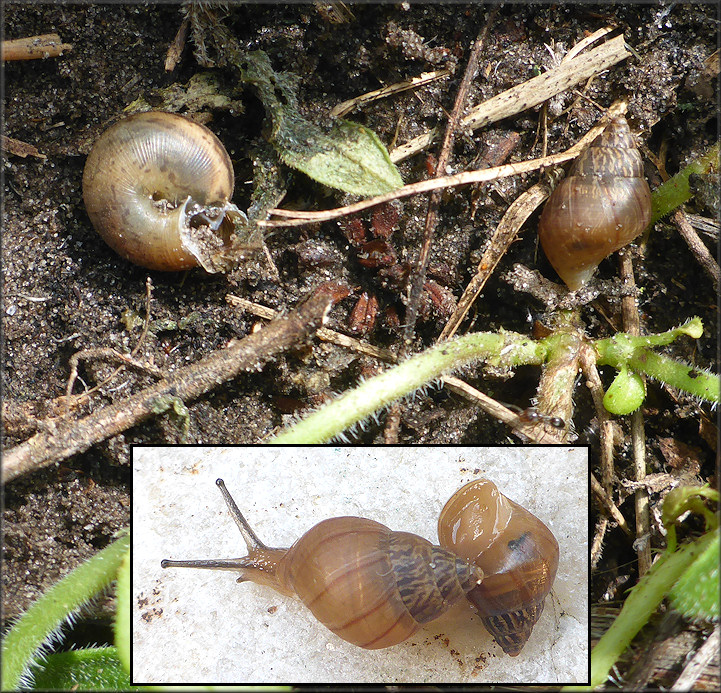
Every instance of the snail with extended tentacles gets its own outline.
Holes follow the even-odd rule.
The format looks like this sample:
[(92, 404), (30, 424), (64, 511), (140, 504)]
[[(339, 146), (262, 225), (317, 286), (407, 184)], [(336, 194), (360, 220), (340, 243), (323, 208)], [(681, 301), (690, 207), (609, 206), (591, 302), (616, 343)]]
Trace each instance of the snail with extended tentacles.
[(187, 567), (240, 571), (239, 581), (250, 581), (270, 586), (282, 593), (298, 596), (319, 621), (341, 638), (363, 648), (376, 649), (390, 646), (406, 640), (423, 624), (440, 616), (483, 578), (482, 571), (454, 554), (414, 534), (392, 531), (378, 522), (358, 517), (338, 517), (322, 521), (309, 530), (288, 549), (269, 548), (260, 541), (240, 512), (221, 479), (217, 483), (248, 547), (248, 555), (239, 559), (179, 561), (163, 560), (162, 567)]
[(643, 176), (642, 160), (625, 118), (616, 116), (575, 162), (569, 174), (556, 188), (545, 205), (539, 223), (539, 238), (545, 254), (556, 271), (571, 290), (578, 290), (589, 280), (599, 263), (609, 255), (627, 245), (649, 225), (651, 213), (651, 197), (649, 187)]
[[(250, 581), (270, 586), (281, 593), (298, 596), (321, 622), (338, 636), (356, 645), (369, 649), (388, 647), (408, 639), (423, 624), (437, 618), (465, 594), (475, 603), (470, 595), (483, 586), (486, 574), (477, 553), (461, 554), (453, 545), (457, 533), (448, 522), (455, 522), (454, 513), (446, 511), (460, 493), (466, 498), (464, 486), (447, 505), (439, 527), (441, 546), (435, 546), (417, 535), (392, 531), (376, 521), (355, 517), (340, 517), (322, 521), (309, 530), (288, 549), (269, 548), (254, 534), (220, 478), (217, 483), (248, 547), (248, 555), (238, 559), (177, 561), (162, 560), (162, 567), (186, 567), (239, 571), (239, 582)], [(535, 583), (527, 588), (518, 584), (519, 579), (532, 571), (518, 563), (517, 511), (500, 538), (510, 537), (506, 551), (515, 569), (501, 575), (497, 565), (490, 563), (496, 592), (505, 580), (505, 592), (519, 591), (521, 599), (529, 597), (538, 616), (541, 609), (536, 606)], [(546, 595), (555, 575), (559, 548), (545, 525), (518, 506), (525, 515), (521, 524), (527, 536), (541, 536), (538, 547), (549, 551)], [(522, 622), (523, 641), (517, 651), (505, 651), (517, 655), (530, 634), (530, 628)], [(506, 505), (502, 503), (504, 514), (493, 522), (496, 528), (509, 519)], [(552, 542), (545, 543), (545, 533), (550, 534)], [(502, 647), (504, 642), (491, 630)], [(463, 543), (459, 548), (466, 552), (467, 546)]]
[(234, 187), (234, 175), (231, 160), (223, 145), (208, 128), (175, 114), (163, 112), (145, 112), (124, 118), (105, 131), (93, 146), (86, 163), (83, 176), (83, 197), (88, 214), (95, 229), (117, 253), (134, 263), (153, 270), (176, 271), (201, 266), (208, 272), (226, 271), (247, 253), (260, 248), (260, 240), (237, 236), (238, 229), (247, 221), (245, 214), (230, 201)]

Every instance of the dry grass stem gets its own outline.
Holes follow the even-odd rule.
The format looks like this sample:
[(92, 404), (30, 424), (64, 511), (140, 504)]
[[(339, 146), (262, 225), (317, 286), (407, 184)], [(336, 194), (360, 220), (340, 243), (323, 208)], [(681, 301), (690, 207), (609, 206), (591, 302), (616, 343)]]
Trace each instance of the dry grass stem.
[(364, 105), (368, 103), (426, 85), (446, 77), (450, 74), (448, 70), (438, 70), (424, 73), (419, 76), (378, 89), (340, 103), (331, 109), (330, 116), (339, 118), (342, 117), (357, 107)]
[(600, 444), (600, 462), (602, 486), (606, 494), (612, 493), (613, 469), (613, 423), (603, 403), (604, 391), (596, 365), (596, 359), (591, 347), (588, 346), (582, 350), (580, 360), (583, 374), (592, 397), (599, 424)]
[(487, 244), (475, 275), (468, 284), (455, 309), (440, 335), (438, 340), (449, 339), (454, 335), (473, 304), (478, 297), (503, 256), (517, 237), (523, 224), (541, 203), (549, 196), (548, 186), (537, 184), (522, 194), (510, 205)]
[(614, 520), (618, 525), (627, 535), (631, 536), (632, 532), (623, 515), (616, 505), (607, 491), (603, 487), (592, 473), (592, 489), (610, 518)]
[[(510, 117), (535, 106), (609, 68), (632, 55), (625, 46), (624, 36), (619, 36), (605, 42), (596, 48), (562, 63), (556, 68), (503, 92), (475, 107), (461, 120), (461, 127), (472, 131), (489, 124)], [(391, 160), (397, 162), (426, 149), (440, 131), (436, 127), (433, 131), (417, 137), (391, 152)], [(607, 28), (594, 33), (594, 41), (608, 34), (611, 29)], [(583, 48), (590, 44), (585, 38), (581, 43), (585, 44)]]
[(518, 414), (487, 395), (478, 390), (462, 380), (453, 376), (446, 376), (442, 378), (444, 386), (476, 404), (487, 413), (506, 424), (523, 437), (534, 443), (545, 444), (560, 444), (564, 442), (564, 434), (556, 429), (548, 429), (541, 423), (529, 423), (522, 420)]
[(706, 246), (701, 240), (682, 210), (677, 210), (672, 216), (673, 221), (678, 231), (694, 255), (696, 259), (706, 273), (712, 280), (714, 284), (714, 289), (717, 293), (721, 284), (721, 269), (713, 256)]
[(31, 156), (42, 159), (47, 159), (46, 155), (41, 153), (34, 145), (3, 135), (1, 136), (2, 150), (11, 154), (24, 158)]
[[(316, 333), (317, 337), (322, 340), (351, 350), (358, 353), (370, 356), (389, 363), (396, 363), (398, 359), (392, 351), (372, 345), (366, 342), (327, 328), (321, 327)], [(278, 316), (278, 311), (235, 295), (229, 294), (225, 297), (229, 304), (242, 309), (264, 319), (270, 320)]]
[(17, 61), (41, 59), (61, 56), (66, 51), (72, 50), (72, 44), (63, 44), (60, 35), (53, 33), (18, 39), (5, 40), (0, 43), (0, 54), (2, 61)]

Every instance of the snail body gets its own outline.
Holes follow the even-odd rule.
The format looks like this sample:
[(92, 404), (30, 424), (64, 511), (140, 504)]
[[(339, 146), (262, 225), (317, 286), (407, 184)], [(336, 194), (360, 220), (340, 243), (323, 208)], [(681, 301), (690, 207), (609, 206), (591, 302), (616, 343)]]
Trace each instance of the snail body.
[(651, 199), (649, 187), (643, 176), (642, 160), (625, 118), (616, 116), (575, 162), (568, 176), (560, 182), (546, 203), (539, 222), (539, 238), (545, 254), (560, 277), (572, 291), (579, 289), (589, 280), (598, 265), (604, 258), (628, 244), (649, 225), (651, 213)]
[(464, 486), (447, 502), (440, 515), (438, 529), (440, 545), (475, 564), (483, 571), (484, 579), (465, 595), (478, 612), (484, 625), (507, 655), (516, 656), (521, 652), (542, 612), (545, 598), (550, 591), (557, 571), (559, 556), (558, 543), (550, 530), (534, 515), (499, 492), (494, 483), (484, 479), (478, 479)]
[(128, 116), (107, 129), (95, 143), (88, 157), (83, 174), (83, 197), (90, 220), (98, 233), (117, 253), (134, 263), (153, 270), (176, 271), (201, 266), (209, 272), (226, 270), (236, 251), (236, 227), (247, 221), (245, 216), (230, 200), (234, 187), (234, 175), (230, 157), (220, 141), (208, 128), (176, 114), (152, 111)]
[(320, 622), (341, 638), (367, 650), (389, 647), (405, 640), (424, 624), (440, 616), (483, 578), (483, 571), (449, 551), (413, 534), (393, 531), (376, 521), (355, 517), (340, 517), (324, 520), (309, 530), (288, 549), (269, 548), (260, 541), (238, 509), (222, 480), (216, 481), (248, 547), (248, 555), (239, 559), (182, 561), (164, 560), (161, 567), (185, 567), (240, 571), (238, 582), (249, 581), (267, 585), (284, 594), (298, 596)]

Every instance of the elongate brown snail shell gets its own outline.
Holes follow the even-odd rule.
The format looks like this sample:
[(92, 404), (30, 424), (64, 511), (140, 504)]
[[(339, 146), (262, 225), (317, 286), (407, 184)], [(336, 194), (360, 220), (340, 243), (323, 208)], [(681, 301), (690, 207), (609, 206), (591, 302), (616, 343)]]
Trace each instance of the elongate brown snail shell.
[(494, 483), (484, 479), (478, 479), (462, 487), (447, 503), (440, 514), (438, 530), (440, 545), (479, 566), (485, 575), (483, 581), (467, 593), (467, 597), (476, 608), (485, 626), (507, 655), (516, 656), (521, 652), (542, 612), (545, 598), (550, 591), (557, 571), (559, 556), (558, 543), (548, 527), (528, 511), (499, 492)]
[(558, 274), (571, 290), (577, 290), (589, 280), (598, 265), (604, 258), (628, 244), (648, 227), (651, 214), (651, 199), (649, 187), (643, 176), (642, 160), (625, 118), (616, 116), (575, 162), (569, 174), (554, 190), (544, 208), (539, 223), (540, 242), (547, 257)]
[(320, 622), (341, 638), (355, 645), (368, 649), (389, 647), (407, 639), (423, 624), (440, 616), (482, 579), (482, 571), (449, 551), (413, 534), (392, 531), (378, 522), (358, 517), (338, 517), (322, 521), (309, 530), (288, 549), (269, 548), (260, 541), (240, 512), (221, 479), (217, 483), (248, 547), (248, 555), (239, 559), (182, 561), (162, 560), (161, 567), (188, 567), (240, 571), (238, 582), (249, 581), (270, 586), (281, 593), (298, 596)]
[(163, 112), (147, 112), (128, 116), (106, 130), (93, 146), (86, 163), (83, 178), (83, 197), (88, 214), (95, 229), (117, 253), (134, 263), (153, 270), (178, 271), (202, 265), (209, 272), (226, 270), (234, 240), (234, 224), (246, 216), (230, 200), (233, 194), (234, 178), (231, 160), (221, 142), (208, 128), (175, 114)]

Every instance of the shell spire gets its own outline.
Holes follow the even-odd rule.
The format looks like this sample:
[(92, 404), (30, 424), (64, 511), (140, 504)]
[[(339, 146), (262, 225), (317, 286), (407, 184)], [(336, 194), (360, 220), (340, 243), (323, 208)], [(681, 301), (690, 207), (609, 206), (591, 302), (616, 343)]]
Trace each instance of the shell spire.
[(545, 254), (556, 272), (571, 290), (578, 290), (590, 279), (599, 263), (610, 254), (624, 247), (644, 231), (650, 222), (651, 210), (651, 199), (649, 187), (643, 176), (643, 163), (625, 117), (614, 117), (605, 129), (577, 159), (567, 177), (559, 183), (546, 204), (539, 221), (539, 238)]

